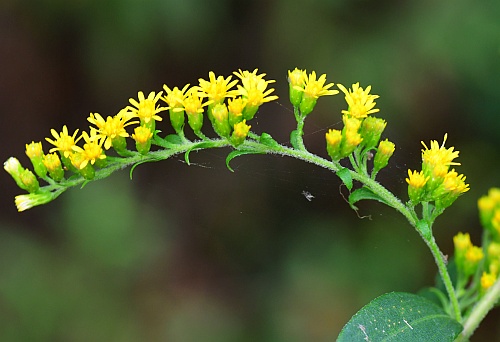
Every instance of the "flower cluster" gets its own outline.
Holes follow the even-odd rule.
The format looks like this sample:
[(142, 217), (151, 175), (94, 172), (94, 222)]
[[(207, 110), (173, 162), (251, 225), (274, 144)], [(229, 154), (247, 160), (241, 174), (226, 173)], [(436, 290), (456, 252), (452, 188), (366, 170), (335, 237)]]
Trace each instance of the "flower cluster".
[(486, 256), (483, 273), (481, 279), (481, 284), (484, 289), (490, 288), (500, 275), (500, 188), (491, 188), (487, 195), (481, 197), (478, 201), (479, 214), (481, 223), (485, 230), (484, 249)]
[[(380, 141), (381, 136), (387, 124), (385, 120), (369, 115), (380, 111), (375, 107), (375, 100), (380, 96), (371, 94), (371, 86), (364, 88), (360, 87), (358, 82), (352, 85), (352, 89), (347, 89), (341, 84), (336, 85), (345, 95), (345, 100), (348, 106), (347, 110), (342, 110), (342, 119), (344, 126), (341, 130), (335, 129), (330, 129), (326, 134), (327, 151), (332, 160), (336, 161), (349, 156), (354, 152), (356, 155), (355, 161), (360, 162), (362, 164), (373, 157), (372, 151), (376, 151), (373, 163), (373, 175), (386, 166), (395, 149), (395, 144), (387, 140)], [(322, 90), (324, 95), (326, 90)], [(321, 90), (316, 93), (321, 94)]]
[(415, 205), (421, 202), (425, 202), (434, 201), (437, 208), (444, 209), (451, 205), (460, 195), (469, 190), (469, 185), (464, 182), (466, 178), (463, 174), (459, 174), (453, 169), (450, 170), (450, 166), (459, 165), (461, 164), (453, 161), (459, 156), (459, 151), (454, 151), (454, 147), (446, 148), (444, 147), (447, 137), (446, 133), (441, 147), (437, 141), (431, 141), (430, 148), (422, 141), (424, 148), (422, 151), (422, 171), (414, 171), (408, 170), (409, 177), (406, 180), (408, 184), (408, 193), (412, 204)]
[[(5, 161), (4, 168), (14, 179), (19, 187), (30, 193), (16, 197), (16, 204), (19, 211), (25, 210), (37, 205), (48, 202), (54, 198), (54, 193), (40, 188), (37, 177), (52, 185), (66, 181), (72, 174), (78, 174), (88, 181), (94, 179), (97, 169), (106, 167), (108, 151), (112, 148), (119, 157), (128, 157), (138, 154), (148, 154), (157, 134), (156, 121), (162, 121), (162, 112), (168, 111), (170, 122), (181, 141), (188, 141), (184, 134), (185, 118), (196, 136), (204, 140), (210, 140), (201, 132), (205, 112), (217, 134), (234, 146), (242, 144), (249, 133), (250, 126), (246, 123), (252, 119), (262, 104), (277, 99), (272, 88), (268, 89), (268, 85), (274, 81), (265, 79), (265, 74), (258, 74), (258, 68), (251, 72), (239, 70), (233, 74), (238, 78), (217, 76), (211, 71), (208, 80), (199, 79), (199, 85), (191, 87), (187, 85), (182, 88), (163, 86), (165, 92), (150, 92), (148, 96), (139, 90), (137, 99), (129, 98), (129, 104), (113, 116), (104, 117), (97, 113), (91, 113), (87, 120), (93, 125), (79, 134), (78, 128), (71, 135), (66, 125), (61, 131), (51, 130), (52, 137), (45, 140), (53, 146), (45, 155), (41, 142), (33, 142), (26, 145), (26, 154), (32, 163), (35, 173), (23, 167), (15, 157)], [(134, 139), (136, 152), (127, 148), (127, 138)], [(126, 130), (134, 125), (133, 133)]]

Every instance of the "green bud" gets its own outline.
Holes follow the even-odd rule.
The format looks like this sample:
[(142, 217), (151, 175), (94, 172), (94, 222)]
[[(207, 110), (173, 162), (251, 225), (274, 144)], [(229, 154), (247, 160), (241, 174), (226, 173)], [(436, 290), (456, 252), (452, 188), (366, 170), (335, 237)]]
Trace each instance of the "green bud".
[(177, 134), (182, 135), (183, 135), (183, 130), (185, 122), (184, 113), (184, 109), (182, 108), (170, 108), (169, 110), (169, 114), (172, 127), (173, 127)]
[(393, 154), (395, 150), (395, 144), (391, 142), (386, 139), (386, 140), (380, 142), (375, 155), (374, 162), (374, 172), (377, 172), (383, 168), (386, 167), (390, 158)]
[(361, 126), (360, 133), (363, 138), (363, 144), (367, 149), (371, 149), (377, 146), (379, 142), (381, 135), (385, 128), (387, 124), (385, 120), (375, 117), (369, 116), (364, 119)]
[(24, 186), (23, 182), (21, 180), (20, 175), (24, 170), (24, 169), (20, 163), (17, 158), (11, 157), (5, 162), (4, 163), (4, 167), (5, 171), (9, 173), (15, 181), (18, 186), (23, 189), (25, 189)]
[(24, 186), (23, 189), (24, 189), (31, 193), (34, 193), (39, 190), (39, 183), (35, 175), (30, 170), (26, 169), (20, 173), (20, 179)]
[(212, 111), (213, 121), (213, 125), (214, 129), (218, 135), (225, 138), (229, 138), (231, 130), (228, 119), (229, 115), (228, 116), (228, 111), (226, 106), (223, 102), (222, 104), (217, 104), (213, 107)]

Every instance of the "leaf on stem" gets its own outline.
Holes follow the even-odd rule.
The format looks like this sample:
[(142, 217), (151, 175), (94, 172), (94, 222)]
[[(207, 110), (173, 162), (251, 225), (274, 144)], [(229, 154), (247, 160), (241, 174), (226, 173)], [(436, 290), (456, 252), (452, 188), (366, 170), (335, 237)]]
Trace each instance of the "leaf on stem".
[(274, 148), (279, 146), (278, 142), (277, 142), (267, 133), (262, 133), (262, 134), (259, 139), (259, 142), (264, 145)]
[(189, 155), (193, 150), (197, 150), (207, 148), (215, 147), (214, 143), (211, 141), (203, 141), (205, 142), (201, 142), (194, 145), (186, 151), (184, 157), (185, 157), (185, 161), (187, 165), (190, 165)]
[(387, 205), (390, 206), (390, 204), (377, 194), (372, 191), (368, 188), (367, 187), (363, 187), (358, 189), (357, 189), (350, 194), (349, 199), (349, 203), (352, 209), (357, 210), (359, 209), (354, 205), (357, 201), (369, 199), (367, 200), (375, 200)]
[(290, 142), (293, 148), (298, 149), (300, 149), (299, 138), (300, 140), (299, 133), (297, 130), (293, 130), (290, 135)]
[(420, 296), (408, 293), (393, 292), (380, 296), (372, 301), (355, 314), (342, 330), (336, 342), (367, 341), (396, 341), (400, 342), (427, 341), (454, 341), (463, 329), (460, 323), (449, 316), (438, 306), (427, 299)]
[(234, 172), (234, 171), (230, 166), (229, 164), (231, 160), (239, 156), (249, 154), (261, 154), (266, 153), (261, 151), (255, 150), (243, 149), (241, 150), (235, 150), (229, 153), (227, 157), (226, 158), (226, 165), (228, 169), (232, 172)]
[(351, 191), (353, 184), (352, 177), (349, 169), (347, 168), (341, 168), (336, 174), (342, 181), (345, 184), (349, 191)]
[(416, 227), (421, 234), (428, 240), (430, 240), (432, 237), (432, 232), (428, 223), (426, 220), (421, 220), (417, 222), (417, 227)]

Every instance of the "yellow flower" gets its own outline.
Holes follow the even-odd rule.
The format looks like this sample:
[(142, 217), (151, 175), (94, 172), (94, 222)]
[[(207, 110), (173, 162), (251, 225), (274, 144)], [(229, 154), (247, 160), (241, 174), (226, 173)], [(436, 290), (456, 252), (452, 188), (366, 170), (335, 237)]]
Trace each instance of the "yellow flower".
[(484, 255), (483, 251), (482, 251), (481, 247), (476, 246), (472, 246), (468, 248), (465, 255), (466, 260), (472, 263), (477, 264), (479, 261), (483, 259)]
[(85, 142), (83, 148), (77, 146), (73, 146), (73, 151), (77, 152), (82, 158), (72, 158), (72, 162), (77, 159), (79, 165), (73, 165), (81, 170), (90, 162), (92, 165), (98, 160), (104, 159), (107, 157), (103, 152), (102, 147), (102, 141), (97, 134), (97, 130), (91, 129), (91, 135), (84, 131), (81, 135)]
[(329, 90), (335, 83), (330, 83), (325, 86), (326, 78), (326, 74), (322, 74), (317, 80), (316, 77), (316, 72), (312, 71), (309, 75), (305, 77), (304, 84), (303, 88), (299, 86), (295, 89), (303, 91), (306, 96), (317, 99), (318, 97), (323, 96), (330, 95), (334, 95), (340, 92), (336, 90)]
[(107, 151), (112, 145), (113, 140), (119, 137), (123, 137), (124, 138), (129, 136), (125, 129), (125, 127), (129, 125), (138, 123), (138, 121), (126, 122), (130, 120), (134, 115), (125, 108), (113, 117), (108, 116), (105, 122), (101, 115), (97, 113), (92, 114), (86, 119), (97, 127), (97, 136), (104, 139), (104, 147)]
[(445, 175), (443, 183), (444, 188), (447, 192), (451, 192), (457, 195), (467, 192), (470, 188), (469, 189), (469, 184), (465, 184), (465, 181), (466, 177), (462, 174), (463, 175), (458, 175), (458, 173), (453, 169)]
[(210, 71), (209, 74), (209, 81), (199, 78), (199, 89), (206, 94), (209, 99), (213, 101), (213, 104), (217, 104), (222, 102), (226, 97), (232, 97), (236, 96), (235, 90), (234, 92), (229, 90), (239, 81), (235, 80), (231, 81), (231, 75), (226, 78), (220, 76), (216, 78), (214, 72)]
[(327, 151), (332, 160), (337, 161), (341, 159), (342, 157), (341, 152), (342, 132), (339, 130), (333, 129), (329, 129), (325, 136), (326, 137), (327, 147)]
[(496, 280), (496, 276), (493, 274), (485, 272), (484, 271), (481, 277), (481, 287), (483, 291), (487, 290), (489, 288), (494, 284)]
[(275, 90), (273, 88), (266, 90), (267, 86), (271, 82), (263, 79), (259, 79), (252, 82), (249, 81), (243, 84), (243, 86), (238, 85), (238, 93), (246, 99), (247, 99), (247, 106), (258, 107), (265, 102), (269, 102), (278, 99), (278, 96), (274, 95), (269, 95)]
[(156, 114), (167, 109), (168, 108), (157, 106), (157, 103), (161, 96), (162, 92), (155, 94), (155, 92), (151, 92), (146, 99), (142, 91), (138, 91), (138, 96), (139, 102), (132, 98), (129, 99), (129, 102), (135, 107), (127, 107), (131, 112), (134, 116), (140, 118), (142, 124), (143, 123), (148, 124), (151, 120), (162, 121), (162, 118)]
[(53, 140), (46, 138), (47, 141), (56, 147), (49, 150), (49, 154), (55, 151), (60, 151), (67, 159), (73, 151), (73, 147), (74, 147), (81, 137), (75, 140), (75, 138), (78, 132), (78, 128), (70, 137), (66, 125), (64, 125), (61, 133), (56, 132), (54, 129), (51, 129), (51, 133), (55, 140)]
[[(233, 74), (240, 78), (242, 82), (244, 88), (255, 88), (260, 81), (264, 79), (265, 73), (258, 75), (257, 74), (258, 69), (256, 69), (252, 72), (246, 71), (248, 70), (242, 71), (240, 68), (238, 72), (233, 72)], [(266, 81), (266, 83), (273, 83), (276, 81), (274, 80), (268, 80), (270, 81)]]
[(132, 133), (132, 137), (136, 142), (144, 144), (151, 140), (152, 136), (153, 138), (153, 133), (147, 127), (141, 126), (137, 126), (139, 127), (136, 127), (133, 134)]
[(460, 165), (460, 163), (454, 162), (452, 161), (459, 156), (459, 152), (454, 150), (454, 146), (447, 149), (444, 146), (447, 139), (447, 134), (445, 134), (443, 142), (440, 147), (437, 141), (431, 141), (430, 148), (428, 148), (424, 142), (421, 142), (425, 149), (422, 150), (422, 158), (424, 166), (423, 165), (424, 170), (426, 167), (432, 171), (435, 167), (445, 166), (447, 172), (447, 168), (451, 165)]
[(464, 251), (468, 250), (471, 246), (472, 248), (472, 242), (471, 242), (469, 233), (463, 233), (459, 232), (458, 234), (453, 237), (453, 240), (455, 248), (456, 253), (460, 251), (466, 252)]
[(419, 203), (422, 199), (424, 195), (424, 187), (429, 179), (430, 177), (424, 175), (423, 171), (420, 172), (408, 170), (409, 177), (405, 179), (408, 184), (408, 194), (411, 201), (415, 204)]
[(184, 110), (184, 101), (187, 96), (186, 90), (187, 90), (190, 84), (186, 84), (182, 89), (182, 90), (177, 87), (170, 89), (167, 85), (163, 85), (163, 87), (166, 92), (166, 96), (162, 97), (162, 100), (168, 104), (168, 108), (176, 112)]
[(64, 172), (62, 168), (61, 161), (59, 157), (56, 153), (51, 153), (53, 154), (48, 154), (43, 156), (42, 162), (49, 172), (51, 178), (55, 180), (56, 181), (60, 181), (62, 180), (64, 176)]
[(369, 94), (372, 86), (368, 86), (364, 91), (362, 87), (359, 87), (359, 82), (352, 85), (352, 89), (347, 90), (341, 83), (337, 85), (340, 90), (345, 94), (345, 99), (348, 105), (348, 110), (343, 110), (342, 113), (347, 114), (353, 117), (358, 118), (365, 118), (369, 114), (379, 112), (379, 109), (374, 108), (376, 104), (374, 100), (380, 96)]
[(362, 121), (356, 118), (348, 116), (349, 115), (343, 115), (342, 119), (343, 119), (344, 126), (346, 131), (353, 131), (358, 132), (358, 131), (361, 126)]

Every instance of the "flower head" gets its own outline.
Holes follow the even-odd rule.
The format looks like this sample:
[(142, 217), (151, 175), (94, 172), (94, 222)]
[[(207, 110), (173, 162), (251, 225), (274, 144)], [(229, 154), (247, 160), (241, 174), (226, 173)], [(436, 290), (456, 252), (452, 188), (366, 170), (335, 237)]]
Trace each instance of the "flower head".
[(171, 110), (175, 112), (184, 110), (184, 101), (188, 95), (186, 92), (190, 84), (186, 84), (182, 89), (182, 90), (177, 87), (171, 89), (166, 85), (163, 86), (167, 96), (162, 97), (162, 100), (166, 102)]
[(146, 99), (142, 91), (138, 91), (138, 97), (139, 101), (132, 98), (129, 99), (129, 102), (135, 107), (127, 107), (131, 112), (136, 117), (140, 118), (141, 124), (143, 123), (147, 124), (153, 120), (160, 121), (163, 119), (157, 115), (158, 113), (167, 109), (168, 108), (157, 106), (157, 103), (161, 96), (163, 92), (156, 93), (151, 91)]
[(106, 157), (102, 149), (102, 140), (98, 135), (96, 130), (91, 130), (90, 136), (85, 130), (81, 135), (85, 142), (83, 148), (76, 146), (73, 147), (73, 151), (80, 155), (78, 158), (71, 159), (79, 162), (74, 166), (81, 170), (89, 163), (93, 165), (97, 160), (105, 159)]
[(375, 113), (380, 110), (373, 107), (377, 104), (373, 101), (380, 96), (369, 94), (371, 86), (366, 87), (364, 91), (362, 87), (359, 87), (359, 82), (352, 85), (352, 89), (347, 90), (341, 83), (337, 85), (340, 90), (345, 94), (345, 99), (348, 105), (348, 110), (343, 110), (342, 113), (347, 114), (353, 117), (360, 118), (365, 118), (369, 114)]
[(78, 132), (78, 129), (71, 135), (68, 134), (68, 130), (65, 124), (60, 133), (51, 128), (51, 133), (55, 140), (47, 138), (46, 139), (48, 142), (55, 146), (55, 147), (49, 150), (49, 154), (55, 151), (59, 151), (64, 157), (68, 158), (73, 151), (73, 147), (77, 145), (76, 144), (82, 137), (75, 139)]
[(461, 164), (452, 161), (459, 156), (459, 152), (454, 150), (454, 146), (447, 149), (444, 146), (447, 139), (447, 134), (445, 134), (443, 142), (440, 147), (439, 144), (436, 140), (430, 142), (430, 148), (422, 141), (422, 145), (426, 148), (422, 150), (423, 171), (428, 175), (440, 176), (444, 176), (448, 170), (450, 165), (459, 165)]
[(303, 91), (305, 96), (316, 99), (322, 96), (339, 94), (339, 90), (329, 90), (335, 83), (330, 83), (325, 86), (326, 78), (326, 74), (322, 74), (317, 80), (316, 72), (312, 71), (309, 75), (304, 77), (304, 84), (303, 88), (299, 86), (297, 86), (299, 90)]
[(120, 137), (124, 138), (129, 136), (125, 129), (125, 127), (129, 125), (138, 123), (138, 121), (129, 121), (134, 115), (126, 109), (122, 109), (119, 113), (112, 117), (108, 116), (106, 122), (101, 115), (97, 113), (92, 114), (86, 119), (97, 127), (96, 132), (98, 137), (104, 139), (104, 147), (107, 151), (112, 145), (112, 141)]
[(199, 78), (199, 88), (202, 92), (206, 94), (209, 99), (213, 101), (213, 104), (217, 104), (222, 102), (226, 97), (232, 97), (236, 96), (235, 91), (229, 91), (239, 81), (235, 80), (231, 81), (231, 75), (226, 78), (222, 76), (216, 77), (213, 71), (209, 71), (209, 81)]

